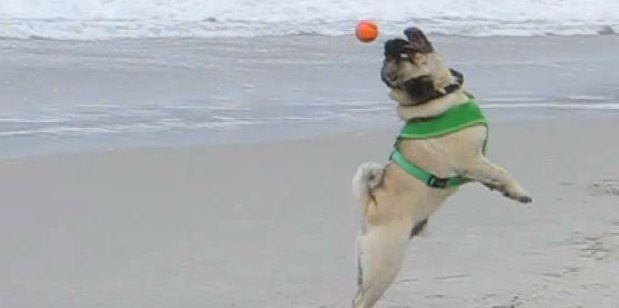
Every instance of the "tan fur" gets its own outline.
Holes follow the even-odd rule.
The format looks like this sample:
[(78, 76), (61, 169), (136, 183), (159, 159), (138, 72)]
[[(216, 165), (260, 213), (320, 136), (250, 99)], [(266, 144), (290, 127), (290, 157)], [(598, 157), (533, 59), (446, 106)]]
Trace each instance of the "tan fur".
[[(432, 188), (413, 177), (396, 165), (389, 163), (381, 174), (382, 182), (374, 185), (366, 193), (372, 197), (361, 199), (364, 221), (363, 231), (358, 240), (359, 252), (360, 286), (353, 303), (353, 307), (366, 308), (373, 307), (398, 274), (401, 265), (411, 229), (428, 218), (458, 188), (442, 189)], [(525, 203), (532, 200), (518, 183), (514, 181), (504, 169), (491, 163), (482, 153), (487, 134), (485, 126), (474, 126), (442, 137), (430, 139), (403, 140), (398, 147), (407, 160), (440, 177), (463, 176), (479, 182), (502, 193), (509, 198)], [(398, 103), (398, 114), (403, 121), (440, 115), (452, 106), (466, 102), (468, 98), (462, 89), (425, 104), (414, 106), (406, 93), (398, 89), (393, 89), (389, 96)], [(437, 88), (441, 88), (452, 82), (453, 78), (436, 53), (427, 54), (426, 62), (419, 65), (408, 63), (401, 64), (387, 63), (399, 78), (406, 79), (430, 73)]]

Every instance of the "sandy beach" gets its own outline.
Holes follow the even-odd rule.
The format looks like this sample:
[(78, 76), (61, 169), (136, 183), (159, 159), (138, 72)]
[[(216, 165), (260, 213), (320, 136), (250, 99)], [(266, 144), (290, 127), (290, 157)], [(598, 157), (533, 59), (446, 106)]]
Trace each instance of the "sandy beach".
[[(400, 124), (378, 74), (382, 59), (382, 41), (363, 45), (350, 36), (293, 35), (246, 38), (175, 38), (90, 40), (0, 39), (0, 308), (76, 307), (349, 307), (355, 289), (354, 240), (359, 227), (359, 210), (351, 192), (351, 178), (359, 163), (371, 160), (385, 163)], [(489, 153), (492, 160), (506, 167), (534, 198), (532, 206), (521, 206), (475, 184), (466, 185), (431, 218), (427, 233), (411, 242), (403, 270), (378, 307), (479, 308), (619, 308), (619, 139), (615, 136), (619, 128), (619, 35), (503, 37), (430, 36), (449, 66), (464, 72), (466, 89), (474, 93), (491, 122)]]
[[(5, 160), (0, 163), (0, 243), (0, 307), (347, 307), (354, 291), (354, 256), (353, 241), (358, 228), (358, 209), (350, 191), (350, 178), (359, 163), (370, 160), (385, 162), (395, 131), (326, 134), (321, 137), (258, 144), (210, 146), (169, 149), (132, 149)], [(535, 202), (529, 206), (518, 205), (476, 184), (466, 185), (431, 219), (427, 234), (412, 241), (403, 270), (379, 307), (619, 307), (619, 211), (619, 140), (614, 136), (619, 118), (610, 116), (586, 121), (576, 114), (565, 113), (546, 120), (516, 121), (492, 124), (490, 158), (505, 166), (531, 192)]]
[[(369, 161), (386, 163), (401, 124), (379, 74), (384, 60), (384, 43), (412, 25), (423, 30), (448, 67), (464, 73), (464, 88), (475, 96), (491, 124), (488, 152), (491, 160), (505, 167), (533, 197), (533, 203), (524, 207), (478, 184), (467, 184), (431, 217), (425, 232), (410, 243), (402, 271), (376, 308), (619, 308), (619, 0), (422, 1), (318, 0), (307, 1), (99, 0), (1, 0), (0, 5), (0, 308), (263, 308), (349, 308), (356, 289), (355, 238), (360, 226), (359, 206), (352, 196), (351, 179), (359, 164)], [(353, 33), (361, 20), (376, 22), (378, 38), (362, 44)]]

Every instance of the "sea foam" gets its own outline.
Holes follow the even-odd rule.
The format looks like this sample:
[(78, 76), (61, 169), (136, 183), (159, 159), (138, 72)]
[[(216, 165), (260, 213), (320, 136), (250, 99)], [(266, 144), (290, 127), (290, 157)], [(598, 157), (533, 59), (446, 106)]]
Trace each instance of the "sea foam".
[(95, 39), (169, 37), (273, 36), (306, 34), (327, 35), (348, 35), (358, 19), (373, 19), (378, 22), (382, 32), (391, 34), (400, 31), (404, 26), (417, 25), (434, 34), (476, 36), (510, 35), (515, 36), (548, 35), (579, 35), (612, 34), (619, 31), (619, 1), (599, 0), (523, 0), (517, 1), (497, 0), (493, 1), (477, 0), (445, 0), (423, 1), (395, 0), (384, 2), (372, 0), (263, 0), (259, 1), (237, 0), (220, 1), (210, 0), (66, 0), (52, 1), (30, 0), (2, 0), (0, 4), (0, 38), (38, 38), (90, 40)]

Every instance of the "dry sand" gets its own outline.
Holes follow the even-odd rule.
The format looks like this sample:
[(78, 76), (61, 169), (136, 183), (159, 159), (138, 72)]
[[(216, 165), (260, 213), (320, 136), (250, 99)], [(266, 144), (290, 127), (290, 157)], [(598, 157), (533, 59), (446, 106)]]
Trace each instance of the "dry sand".
[[(347, 307), (354, 291), (354, 238), (358, 228), (358, 207), (350, 194), (350, 179), (357, 165), (366, 160), (386, 161), (395, 132), (352, 134), (266, 144), (173, 149), (121, 150), (1, 161), (0, 167), (0, 307)], [(531, 193), (535, 201), (530, 207), (516, 204), (476, 184), (467, 185), (430, 219), (428, 234), (411, 242), (405, 265), (396, 282), (381, 302), (380, 307), (619, 307), (619, 140), (616, 136), (619, 120), (616, 116), (585, 120), (569, 113), (552, 119), (494, 124), (491, 131), (490, 158), (506, 167)]]

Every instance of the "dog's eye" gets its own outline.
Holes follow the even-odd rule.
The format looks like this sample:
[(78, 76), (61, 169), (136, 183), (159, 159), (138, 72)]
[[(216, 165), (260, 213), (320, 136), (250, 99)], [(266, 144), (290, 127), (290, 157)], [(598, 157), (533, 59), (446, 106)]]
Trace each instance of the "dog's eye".
[(404, 60), (408, 60), (410, 59), (410, 55), (407, 53), (402, 53), (399, 55), (399, 59)]

